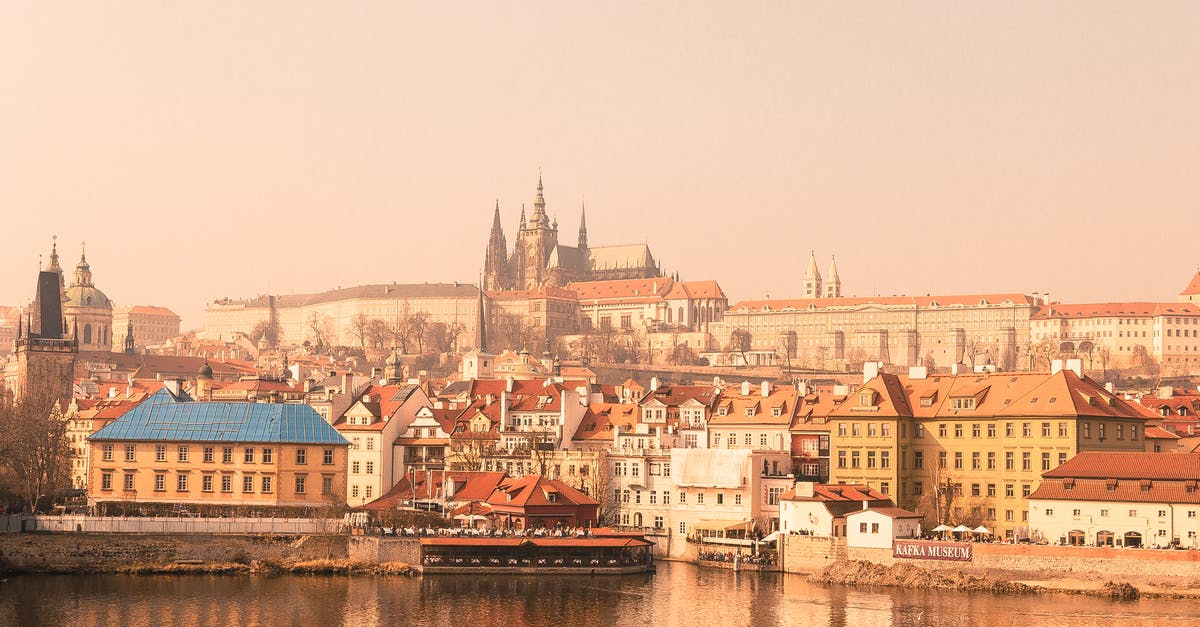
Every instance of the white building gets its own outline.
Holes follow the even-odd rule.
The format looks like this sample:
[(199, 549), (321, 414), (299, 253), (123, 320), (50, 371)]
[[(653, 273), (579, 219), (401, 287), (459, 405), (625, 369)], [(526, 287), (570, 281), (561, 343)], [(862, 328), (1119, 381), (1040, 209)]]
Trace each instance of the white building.
[(892, 548), (894, 538), (916, 538), (920, 536), (922, 515), (895, 507), (868, 508), (864, 505), (862, 509), (847, 513), (845, 517), (846, 527), (847, 546), (854, 548)]
[(782, 494), (779, 504), (779, 529), (785, 533), (831, 537), (841, 537), (847, 535), (845, 518), (847, 514), (867, 508), (878, 507), (894, 507), (893, 503), (888, 496), (865, 485), (835, 484), (818, 484), (811, 482), (796, 482), (794, 488)]
[(1044, 474), (1042, 483), (1028, 498), (1030, 532), (1033, 536), (1052, 543), (1093, 546), (1138, 546), (1165, 547), (1175, 544), (1188, 548), (1198, 548), (1197, 535), (1200, 530), (1200, 455), (1189, 453), (1100, 452), (1086, 451)]

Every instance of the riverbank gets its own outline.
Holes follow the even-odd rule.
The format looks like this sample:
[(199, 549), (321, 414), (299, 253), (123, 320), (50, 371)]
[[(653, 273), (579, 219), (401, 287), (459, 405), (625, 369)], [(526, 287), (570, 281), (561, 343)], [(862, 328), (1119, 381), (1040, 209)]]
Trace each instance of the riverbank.
[(9, 568), (1, 571), (5, 574), (23, 575), (104, 574), (139, 575), (362, 575), (389, 576), (415, 576), (420, 574), (416, 568), (401, 562), (372, 563), (344, 559), (298, 560), (255, 560), (248, 563), (228, 562), (207, 562), (185, 561), (165, 563), (140, 563), (116, 565), (98, 564), (84, 566), (72, 565), (45, 565), (34, 568), (22, 567)]
[(1134, 600), (1139, 598), (1200, 599), (1200, 586), (1193, 582), (1186, 584), (1152, 578), (1134, 578), (1130, 580), (1114, 580), (1108, 577), (1085, 573), (1059, 577), (1021, 571), (974, 574), (962, 570), (930, 569), (905, 563), (885, 565), (867, 561), (854, 560), (836, 562), (808, 576), (809, 581), (822, 584), (881, 586), (888, 587), (955, 590), (966, 592), (983, 592), (1003, 594), (1027, 594), (1058, 593), (1093, 596), (1121, 600)]

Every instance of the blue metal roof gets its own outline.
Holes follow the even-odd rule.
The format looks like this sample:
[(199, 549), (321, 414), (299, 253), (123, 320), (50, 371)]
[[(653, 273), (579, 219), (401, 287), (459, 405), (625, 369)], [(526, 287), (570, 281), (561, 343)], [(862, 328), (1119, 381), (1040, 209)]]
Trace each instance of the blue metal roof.
[(91, 436), (88, 440), (256, 443), (349, 445), (347, 441), (309, 406), (304, 404), (229, 402), (200, 402), (177, 400), (169, 394), (161, 396), (157, 393)]

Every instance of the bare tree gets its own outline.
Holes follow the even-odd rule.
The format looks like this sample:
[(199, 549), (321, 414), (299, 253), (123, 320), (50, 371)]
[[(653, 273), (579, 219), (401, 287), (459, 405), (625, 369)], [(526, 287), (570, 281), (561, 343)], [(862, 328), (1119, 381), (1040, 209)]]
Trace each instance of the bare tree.
[(962, 358), (964, 362), (969, 362), (971, 369), (974, 370), (976, 363), (976, 357), (982, 350), (981, 342), (976, 338), (972, 337), (965, 340), (963, 347), (963, 353)]
[(372, 348), (377, 349), (385, 348), (389, 337), (389, 331), (388, 326), (382, 319), (371, 319), (368, 323), (365, 331), (368, 342)]
[(360, 348), (365, 349), (366, 347), (369, 334), (370, 321), (365, 314), (360, 312), (351, 319), (350, 324), (350, 335), (358, 340)]
[(748, 360), (746, 353), (750, 351), (752, 347), (752, 337), (749, 331), (743, 328), (737, 328), (732, 331), (727, 349), (731, 352), (735, 352), (740, 354), (744, 365), (748, 364)]
[(0, 492), (16, 495), (34, 511), (43, 506), (70, 487), (70, 463), (72, 452), (67, 439), (67, 421), (62, 417), (58, 400), (48, 385), (31, 382), (24, 396), (12, 403), (0, 403), (0, 476), (7, 478), (11, 485), (0, 485)]
[(328, 316), (323, 315), (318, 312), (314, 311), (310, 313), (307, 322), (308, 330), (312, 344), (319, 353), (331, 345), (333, 340), (332, 323)]
[(507, 349), (519, 350), (524, 349), (531, 349), (537, 345), (539, 337), (539, 330), (530, 318), (521, 316), (510, 312), (501, 311), (495, 315), (492, 326), (494, 346), (500, 350)]
[(918, 504), (918, 511), (939, 524), (944, 524), (948, 522), (957, 494), (958, 487), (936, 460), (930, 460), (926, 474), (929, 479), (929, 489), (924, 491)]
[(420, 311), (410, 315), (409, 325), (410, 339), (416, 343), (418, 353), (423, 353), (429, 327), (430, 323), (430, 315), (428, 312)]
[(819, 370), (824, 370), (831, 351), (830, 347), (826, 345), (818, 345), (814, 350), (815, 367)]
[(279, 338), (279, 332), (278, 325), (271, 321), (267, 320), (262, 320), (255, 325), (250, 334), (250, 339), (254, 344), (258, 344), (260, 340), (265, 340), (268, 346), (273, 348), (277, 346)]
[(609, 466), (606, 453), (602, 451), (597, 454), (594, 464), (580, 464), (577, 476), (568, 483), (598, 502), (597, 515), (598, 524), (602, 526), (613, 524), (617, 519), (618, 501), (613, 493), (613, 478)]

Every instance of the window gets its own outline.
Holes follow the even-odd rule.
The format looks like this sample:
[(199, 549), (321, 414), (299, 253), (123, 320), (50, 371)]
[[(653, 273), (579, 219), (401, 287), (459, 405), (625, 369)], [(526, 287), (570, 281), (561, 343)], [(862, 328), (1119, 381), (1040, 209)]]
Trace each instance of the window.
[(940, 438), (947, 438), (947, 424), (938, 424), (938, 434)]
[(1006, 510), (1005, 515), (1005, 520), (1011, 523), (1014, 519), (1014, 514), (1013, 510)]
[(963, 456), (963, 452), (956, 450), (954, 460), (954, 469), (963, 469), (964, 465)]
[(261, 480), (261, 492), (265, 494), (271, 493), (273, 489), (272, 480), (272, 476), (263, 476)]
[(1022, 484), (1022, 497), (1024, 498), (1030, 496), (1031, 488), (1030, 484)]
[(358, 485), (353, 485), (351, 489), (351, 496), (354, 498), (358, 498), (359, 496), (360, 489)]
[(1011, 471), (1015, 469), (1014, 452), (1009, 451), (1005, 453), (1005, 470)]
[(657, 505), (657, 495), (658, 495), (657, 491), (651, 491), (649, 495), (649, 504), (653, 505)]
[(768, 437), (765, 433), (760, 435), (759, 444), (761, 448), (766, 448), (768, 444)]
[(1005, 431), (1006, 437), (1014, 437), (1014, 423), (1006, 423), (1005, 427)]
[(166, 462), (166, 445), (155, 445), (155, 462)]
[(1067, 423), (1061, 421), (1058, 425), (1058, 437), (1068, 437), (1068, 428)]
[[(630, 476), (635, 477), (640, 477), (640, 463), (630, 463), (629, 469), (630, 471)], [(368, 462), (368, 473), (370, 473), (370, 467), (372, 463)]]
[(1137, 515), (1137, 510), (1133, 509), (1132, 509), (1128, 511), (1129, 518), (1130, 517), (1136, 517)]
[(997, 488), (996, 484), (987, 484), (987, 496), (993, 498), (997, 496)]
[(855, 450), (851, 452), (851, 468), (861, 468), (860, 457), (860, 451)]
[(663, 491), (662, 496), (662, 505), (670, 505), (670, 491)]
[(923, 495), (923, 482), (917, 481), (913, 483), (913, 495)]
[[(333, 488), (333, 477), (323, 475), (322, 480), (321, 495), (328, 495), (332, 494)], [(372, 496), (373, 486), (366, 486), (366, 498), (371, 498)]]
[(124, 447), (125, 455), (125, 461), (135, 461), (135, 452), (136, 450), (134, 445), (127, 445)]
[[(642, 500), (642, 490), (634, 490), (634, 504), (641, 504)], [(718, 504), (721, 504), (721, 494), (718, 494)]]
[(177, 491), (188, 491), (188, 475), (184, 474), (177, 475)]
[(875, 423), (868, 423), (868, 437), (876, 437), (878, 433), (878, 425)]
[(330, 448), (325, 448), (323, 451), (323, 465), (332, 465), (334, 462), (334, 449)]
[(867, 468), (871, 469), (876, 468), (876, 451), (868, 451), (866, 459), (867, 459)]
[(1022, 452), (1022, 470), (1026, 471), (1030, 471), (1032, 467), (1031, 460), (1031, 452), (1025, 451), (1027, 452)]
[(1067, 453), (1060, 452), (1058, 455), (1058, 465), (1060, 465), (1064, 464), (1067, 460)]
[(742, 505), (742, 496), (740, 493), (736, 494), (735, 495), (734, 504), (738, 506)]
[(1045, 510), (1045, 515), (1048, 517), (1053, 517), (1053, 514), (1054, 510), (1049, 508)]
[(306, 485), (306, 475), (297, 475), (295, 478), (295, 494), (304, 494)]
[(351, 474), (359, 474), (361, 469), (360, 462), (355, 460), (351, 465)]
[(1072, 516), (1077, 517), (1081, 515), (1081, 510), (1079, 509), (1073, 509), (1072, 512)]
[(699, 504), (703, 504), (704, 502), (704, 492), (698, 492), (696, 496), (696, 503)]
[(273, 448), (263, 448), (262, 451), (261, 461), (265, 464), (273, 463)]
[(203, 463), (212, 463), (214, 460), (214, 447), (204, 447), (203, 452)]
[(221, 475), (221, 491), (227, 493), (232, 491), (232, 475)]
[(847, 434), (847, 425), (844, 423), (838, 423), (838, 435), (841, 437), (845, 437)]
[(924, 425), (917, 423), (915, 430), (915, 438), (924, 438), (925, 432)]
[(657, 530), (663, 528), (664, 520), (662, 516), (654, 516), (654, 526)]
[(880, 482), (880, 492), (886, 495), (890, 495), (890, 482)]
[(954, 425), (954, 438), (963, 438), (963, 425), (960, 423)]
[(1031, 427), (1031, 423), (1025, 422), (1027, 423), (1022, 423), (1022, 437), (1031, 437), (1032, 430)]
[(979, 483), (973, 483), (971, 489), (971, 497), (979, 497), (981, 494), (981, 488)]
[(880, 451), (880, 466), (885, 469), (890, 468), (890, 451)]
[(774, 506), (779, 504), (779, 500), (784, 491), (783, 487), (771, 487), (768, 491), (768, 505)]
[(1083, 438), (1091, 438), (1090, 431), (1090, 423), (1084, 421), (1083, 425)]
[(981, 425), (978, 423), (972, 423), (972, 438), (981, 438)]
[(253, 492), (254, 482), (254, 477), (248, 475), (243, 477), (243, 492), (248, 493)]
[(102, 447), (102, 461), (113, 461), (113, 448), (114, 448), (112, 444), (104, 444)]
[(375, 445), (375, 441), (373, 437), (366, 437), (366, 450), (374, 450)]
[(860, 522), (860, 533), (866, 533), (868, 528), (868, 524), (866, 522), (862, 522), (861, 524)]
[(135, 475), (132, 473), (125, 473), (124, 476), (124, 489), (130, 491), (135, 490)]
[(972, 470), (982, 470), (981, 453), (977, 451), (972, 453)]
[(682, 535), (686, 535), (686, 522), (680, 522), (679, 527), (679, 533)]
[(914, 451), (913, 464), (914, 469), (923, 469), (923, 451), (918, 450)]
[(307, 450), (304, 448), (297, 448), (295, 455), (296, 464), (301, 465), (306, 464)]
[(213, 476), (207, 474), (202, 476), (202, 492), (213, 492)]
[(687, 503), (686, 492), (682, 491), (680, 491), (678, 500), (680, 504), (685, 504)]
[(112, 472), (106, 472), (101, 472), (101, 490), (112, 490)]
[(244, 449), (244, 463), (254, 463), (255, 457), (255, 449), (252, 447), (248, 447)]
[(1006, 498), (1015, 498), (1015, 491), (1014, 484), (1006, 484)]
[(1051, 459), (1050, 453), (1044, 451), (1041, 456), (1041, 469), (1044, 471), (1050, 469)]
[(223, 447), (223, 463), (233, 463), (233, 447)]
[(1167, 516), (1167, 511), (1165, 510), (1158, 510), (1158, 517), (1162, 518)]
[(1051, 424), (1045, 421), (1042, 425), (1042, 437), (1047, 438), (1051, 437)]
[(993, 451), (989, 451), (987, 454), (987, 470), (996, 470), (996, 453)]
[(161, 473), (156, 473), (154, 481), (154, 491), (165, 491), (165, 479), (166, 475)]
[(719, 505), (723, 505), (724, 501), (724, 494), (720, 492), (719, 491), (716, 495), (716, 504)]
[(861, 436), (862, 432), (861, 431), (861, 424), (857, 423), (851, 424), (852, 436), (857, 437)]
[(837, 454), (837, 468), (846, 468), (846, 450), (839, 450)]
[(987, 438), (996, 438), (996, 426), (993, 422), (993, 424), (987, 424)]
[[(887, 423), (881, 424), (881, 435), (884, 437), (890, 437), (891, 430), (891, 426)], [(902, 424), (901, 429), (902, 427), (902, 431), (904, 427)]]
[(938, 456), (938, 467), (943, 469), (947, 468), (947, 455), (946, 451), (939, 451)]

